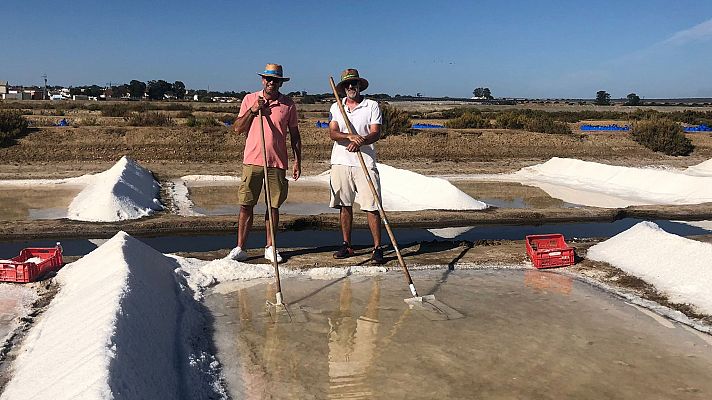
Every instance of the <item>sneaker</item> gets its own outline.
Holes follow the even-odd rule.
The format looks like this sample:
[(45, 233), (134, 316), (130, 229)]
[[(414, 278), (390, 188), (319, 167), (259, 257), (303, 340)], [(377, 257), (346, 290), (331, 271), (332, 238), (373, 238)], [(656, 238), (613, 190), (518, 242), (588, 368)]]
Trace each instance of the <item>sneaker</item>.
[(372, 254), (371, 261), (374, 264), (380, 265), (385, 263), (385, 260), (383, 255), (383, 251), (380, 247), (376, 247), (378, 248), (375, 248)]
[(233, 249), (230, 252), (227, 257), (228, 258), (237, 261), (243, 261), (247, 259), (248, 255), (246, 251), (244, 250), (239, 246), (238, 246)]
[(343, 242), (342, 245), (337, 252), (333, 253), (333, 257), (336, 259), (341, 259), (350, 257), (354, 255), (354, 251), (347, 242)]
[[(272, 246), (268, 246), (270, 247), (265, 248), (265, 253), (264, 258), (271, 262), (274, 262), (273, 257), (273, 251)], [(283, 259), (280, 254), (279, 251), (276, 252), (277, 262), (280, 263), (284, 260)]]

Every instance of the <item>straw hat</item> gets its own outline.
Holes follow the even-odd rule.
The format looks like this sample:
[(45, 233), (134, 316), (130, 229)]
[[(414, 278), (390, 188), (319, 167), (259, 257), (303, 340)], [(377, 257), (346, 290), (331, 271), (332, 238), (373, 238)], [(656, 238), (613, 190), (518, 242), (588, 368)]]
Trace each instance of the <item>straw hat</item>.
[(344, 84), (349, 81), (355, 80), (359, 80), (359, 88), (362, 92), (368, 87), (369, 83), (366, 79), (360, 77), (357, 69), (350, 68), (345, 70), (341, 73), (341, 81), (337, 85), (337, 89), (342, 96), (345, 93)]
[(288, 81), (291, 79), (287, 77), (283, 77), (283, 70), (281, 64), (277, 64), (267, 63), (263, 72), (257, 74), (263, 77), (270, 77), (279, 79), (282, 81)]

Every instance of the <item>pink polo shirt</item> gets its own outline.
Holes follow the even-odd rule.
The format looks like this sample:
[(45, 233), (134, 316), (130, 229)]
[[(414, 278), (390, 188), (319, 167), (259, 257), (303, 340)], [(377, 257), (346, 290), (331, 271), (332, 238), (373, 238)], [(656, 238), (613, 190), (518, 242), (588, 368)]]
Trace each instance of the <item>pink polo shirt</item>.
[[(297, 111), (294, 102), (288, 97), (280, 93), (278, 99), (268, 101), (269, 115), (262, 115), (264, 128), (267, 163), (267, 167), (274, 167), (286, 170), (288, 165), (287, 146), (286, 142), (290, 127), (297, 127)], [(261, 137), (259, 116), (256, 116), (251, 124), (246, 141), (243, 163), (262, 166), (263, 162)], [(244, 115), (256, 103), (259, 96), (264, 96), (262, 91), (246, 94), (240, 106), (239, 116)]]

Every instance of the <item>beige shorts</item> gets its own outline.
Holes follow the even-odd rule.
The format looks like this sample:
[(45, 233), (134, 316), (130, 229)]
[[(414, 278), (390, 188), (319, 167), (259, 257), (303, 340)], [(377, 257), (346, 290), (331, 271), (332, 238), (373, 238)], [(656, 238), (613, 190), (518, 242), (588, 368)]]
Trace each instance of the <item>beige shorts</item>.
[[(238, 193), (238, 204), (243, 205), (255, 206), (258, 201), (262, 191), (264, 175), (263, 166), (244, 164), (243, 169), (241, 183)], [(278, 208), (283, 204), (287, 197), (288, 193), (288, 183), (286, 179), (286, 171), (278, 168), (268, 167), (268, 184), (270, 192), (271, 204), (272, 208)]]
[[(362, 211), (378, 211), (378, 206), (377, 201), (370, 188), (362, 168), (342, 165), (332, 165), (330, 173), (330, 184), (331, 194), (330, 207), (335, 208), (339, 208), (343, 206), (353, 206), (354, 201), (359, 204)], [(375, 166), (370, 168), (369, 173), (380, 199), (381, 196), (380, 180), (378, 171)]]

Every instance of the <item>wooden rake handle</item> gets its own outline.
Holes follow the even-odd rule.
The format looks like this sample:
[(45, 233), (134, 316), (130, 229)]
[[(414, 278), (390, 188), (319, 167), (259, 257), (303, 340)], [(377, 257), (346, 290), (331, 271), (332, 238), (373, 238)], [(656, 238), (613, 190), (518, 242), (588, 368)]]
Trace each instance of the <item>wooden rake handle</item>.
[(268, 182), (268, 173), (265, 138), (263, 119), (262, 108), (260, 106), (258, 113), (261, 136), (263, 163), (264, 186), (265, 190), (265, 197), (267, 208), (267, 213), (266, 213), (270, 229), (270, 236), (272, 244), (273, 257), (272, 261), (275, 273), (276, 283), (276, 301), (278, 305), (282, 305), (282, 298), (280, 278), (278, 264), (276, 255), (277, 251), (275, 235), (275, 228), (271, 208), (272, 210), (270, 190)]

